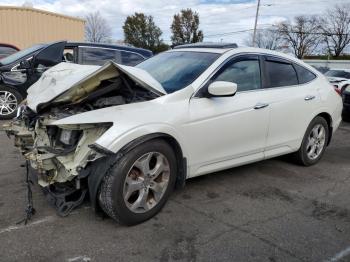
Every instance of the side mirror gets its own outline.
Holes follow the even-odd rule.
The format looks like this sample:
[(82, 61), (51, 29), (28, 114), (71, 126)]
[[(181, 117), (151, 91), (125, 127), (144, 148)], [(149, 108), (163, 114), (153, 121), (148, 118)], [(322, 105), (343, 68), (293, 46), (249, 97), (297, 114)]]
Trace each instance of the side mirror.
[(208, 92), (211, 96), (215, 97), (232, 96), (237, 92), (237, 84), (235, 83), (224, 81), (216, 81), (212, 83), (211, 83), (208, 88)]
[(27, 70), (31, 68), (31, 63), (27, 60), (26, 59), (21, 61), (19, 66), (18, 69), (23, 69)]

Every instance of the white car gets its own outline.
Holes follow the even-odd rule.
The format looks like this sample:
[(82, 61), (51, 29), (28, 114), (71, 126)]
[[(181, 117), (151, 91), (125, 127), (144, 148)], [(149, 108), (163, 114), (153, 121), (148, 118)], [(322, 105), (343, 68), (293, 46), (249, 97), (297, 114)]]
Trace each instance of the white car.
[(274, 51), (252, 48), (237, 48), (225, 45), (206, 45), (182, 46), (155, 56), (134, 67), (122, 66), (111, 62), (101, 67), (62, 63), (48, 70), (28, 91), (27, 104), (21, 107), (18, 118), (7, 129), (9, 134), (15, 135), (16, 142), (33, 168), (38, 169), (38, 183), (47, 190), (60, 215), (65, 215), (82, 201), (88, 191), (92, 204), (97, 210), (101, 209), (111, 217), (123, 224), (132, 225), (146, 220), (158, 213), (175, 187), (183, 186), (186, 179), (281, 155), (293, 153), (296, 159), (305, 166), (313, 165), (319, 161), (341, 121), (342, 100), (324, 76), (310, 66), (297, 59)]
[(336, 90), (338, 92), (341, 94), (342, 94), (347, 87), (350, 87), (350, 69), (331, 69), (325, 73), (325, 75)]

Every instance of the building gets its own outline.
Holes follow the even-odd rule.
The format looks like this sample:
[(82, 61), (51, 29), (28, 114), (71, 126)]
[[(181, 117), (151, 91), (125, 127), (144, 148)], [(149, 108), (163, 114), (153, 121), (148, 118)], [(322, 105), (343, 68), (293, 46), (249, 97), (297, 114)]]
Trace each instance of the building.
[(22, 49), (38, 43), (43, 43), (61, 40), (78, 41), (84, 41), (84, 32), (85, 20), (82, 19), (40, 10), (29, 7), (0, 6), (0, 42), (14, 45)]

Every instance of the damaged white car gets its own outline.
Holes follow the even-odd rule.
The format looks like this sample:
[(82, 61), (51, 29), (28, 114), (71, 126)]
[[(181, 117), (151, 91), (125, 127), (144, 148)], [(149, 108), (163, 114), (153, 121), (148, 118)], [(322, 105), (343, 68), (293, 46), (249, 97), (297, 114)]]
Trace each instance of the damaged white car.
[(131, 67), (110, 63), (100, 67), (62, 63), (48, 70), (28, 91), (28, 99), (20, 108), (18, 116), (7, 129), (7, 134), (15, 136), (15, 143), (21, 150), (33, 168), (38, 171), (38, 183), (43, 187), (61, 215), (65, 215), (82, 202), (88, 191), (93, 208), (104, 212), (121, 223), (131, 225), (147, 220), (159, 212), (174, 188), (184, 186), (185, 179), (285, 154), (292, 153), (301, 164), (308, 166), (319, 161), (341, 121), (342, 102), (340, 97), (322, 74), (299, 60), (276, 52), (260, 49), (238, 48), (233, 45), (203, 45), (183, 46), (148, 59), (135, 67)]

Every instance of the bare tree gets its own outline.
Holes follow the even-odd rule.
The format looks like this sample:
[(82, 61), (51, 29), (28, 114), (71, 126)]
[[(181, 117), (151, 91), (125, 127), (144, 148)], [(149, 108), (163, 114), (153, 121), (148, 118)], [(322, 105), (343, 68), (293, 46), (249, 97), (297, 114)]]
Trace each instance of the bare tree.
[[(273, 28), (268, 28), (266, 29), (258, 30), (256, 34), (255, 42), (255, 46), (261, 48), (263, 48), (273, 50), (282, 50), (284, 45), (284, 42), (281, 35), (278, 30), (277, 30)], [(251, 33), (244, 41), (247, 46), (252, 46), (253, 40), (253, 33)]]
[(111, 37), (111, 29), (106, 20), (102, 17), (98, 11), (93, 13), (89, 13), (85, 18), (86, 22), (85, 27), (85, 35), (86, 41), (99, 43), (100, 42), (109, 42)]
[(297, 16), (292, 23), (290, 22), (283, 22), (278, 25), (278, 30), (286, 44), (291, 48), (296, 57), (300, 59), (304, 57), (305, 55), (310, 54), (316, 49), (319, 44), (321, 39), (319, 32), (319, 25), (317, 17), (313, 16), (308, 17), (306, 16)]
[(344, 4), (342, 5), (338, 5), (327, 11), (320, 19), (320, 29), (324, 36), (324, 41), (327, 47), (328, 53), (336, 57), (337, 57), (342, 53), (345, 48), (350, 42), (350, 4)]

